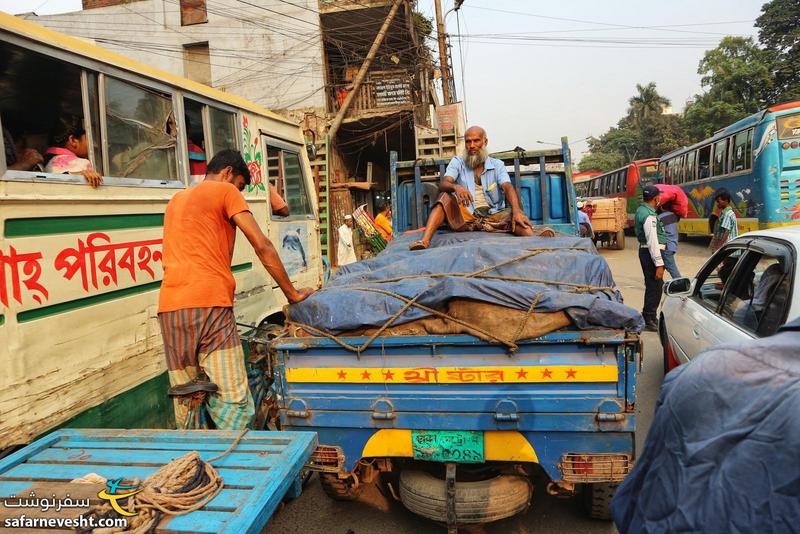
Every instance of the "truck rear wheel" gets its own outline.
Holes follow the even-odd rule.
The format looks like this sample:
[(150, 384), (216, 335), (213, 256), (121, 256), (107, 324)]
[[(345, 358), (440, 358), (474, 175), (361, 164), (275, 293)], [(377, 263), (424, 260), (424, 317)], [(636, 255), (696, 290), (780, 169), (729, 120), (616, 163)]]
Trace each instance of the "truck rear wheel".
[(619, 485), (618, 483), (593, 483), (585, 485), (584, 492), (584, 496), (587, 513), (592, 519), (612, 520), (611, 507), (611, 501)]
[(357, 499), (363, 490), (363, 485), (357, 484), (353, 477), (349, 477), (341, 480), (336, 473), (320, 473), (320, 480), (323, 490), (331, 499), (339, 501), (353, 501)]
[[(486, 523), (509, 517), (523, 511), (528, 507), (532, 494), (532, 488), (527, 478), (514, 475), (500, 475), (486, 480), (455, 483), (456, 498), (456, 516), (458, 524), (473, 523)], [(415, 513), (434, 521), (447, 522), (446, 482), (424, 471), (404, 470), (400, 476), (400, 498), (406, 508)]]

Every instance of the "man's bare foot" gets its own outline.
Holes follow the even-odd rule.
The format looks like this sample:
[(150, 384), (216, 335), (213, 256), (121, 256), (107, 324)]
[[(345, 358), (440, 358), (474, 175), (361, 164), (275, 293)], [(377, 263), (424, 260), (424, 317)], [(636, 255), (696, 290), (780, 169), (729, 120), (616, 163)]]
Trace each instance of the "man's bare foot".
[(412, 242), (409, 246), (409, 250), (413, 251), (420, 250), (424, 250), (428, 248), (429, 247), (429, 243), (428, 243), (423, 240), (419, 240)]

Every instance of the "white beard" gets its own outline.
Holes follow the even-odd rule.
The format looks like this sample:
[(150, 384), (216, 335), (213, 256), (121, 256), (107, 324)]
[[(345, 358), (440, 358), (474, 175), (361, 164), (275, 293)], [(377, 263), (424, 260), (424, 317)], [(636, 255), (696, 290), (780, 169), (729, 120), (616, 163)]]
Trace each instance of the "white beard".
[(462, 156), (468, 167), (472, 169), (475, 169), (484, 163), (488, 157), (488, 150), (486, 147), (482, 147), (477, 154), (472, 155), (465, 149)]

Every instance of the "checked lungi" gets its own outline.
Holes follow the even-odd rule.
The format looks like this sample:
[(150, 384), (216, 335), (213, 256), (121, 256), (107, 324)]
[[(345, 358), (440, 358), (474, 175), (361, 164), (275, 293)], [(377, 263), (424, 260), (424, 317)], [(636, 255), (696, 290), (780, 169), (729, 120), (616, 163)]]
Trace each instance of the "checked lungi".
[[(208, 412), (218, 429), (244, 429), (250, 424), (255, 411), (253, 401), (249, 391), (243, 351), (238, 333), (232, 307), (212, 307), (182, 309), (158, 314), (165, 350), (170, 384), (174, 386), (189, 382), (198, 375), (198, 370), (202, 369), (219, 389), (216, 394), (209, 395), (206, 406)], [(181, 428), (188, 415), (188, 407), (175, 398), (174, 407), (177, 426)]]

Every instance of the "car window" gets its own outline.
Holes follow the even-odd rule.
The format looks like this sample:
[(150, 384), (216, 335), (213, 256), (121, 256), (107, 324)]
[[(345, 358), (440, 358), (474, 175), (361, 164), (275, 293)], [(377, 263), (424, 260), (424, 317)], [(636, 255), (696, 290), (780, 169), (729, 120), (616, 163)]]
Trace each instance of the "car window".
[(727, 247), (718, 252), (705, 267), (698, 276), (696, 281), (694, 298), (706, 307), (713, 310), (717, 309), (720, 303), (725, 285), (733, 272), (738, 261), (740, 261), (742, 250), (731, 247)]
[(760, 336), (772, 335), (783, 322), (788, 302), (790, 276), (784, 258), (751, 252), (746, 257), (726, 288), (721, 314), (742, 328)]

